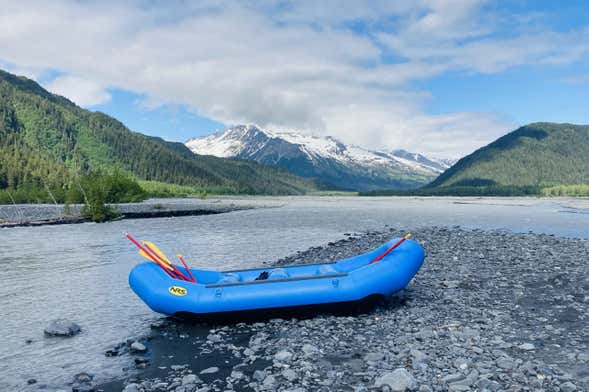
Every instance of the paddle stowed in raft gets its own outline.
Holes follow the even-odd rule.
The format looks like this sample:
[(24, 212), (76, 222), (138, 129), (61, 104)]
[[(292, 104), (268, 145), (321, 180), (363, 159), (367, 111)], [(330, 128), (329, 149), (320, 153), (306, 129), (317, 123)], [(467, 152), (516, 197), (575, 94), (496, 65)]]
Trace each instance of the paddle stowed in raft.
[(394, 239), (369, 252), (332, 263), (297, 265), (285, 267), (263, 268), (229, 271), (217, 271), (188, 268), (182, 256), (178, 256), (183, 266), (174, 265), (153, 243), (145, 241), (138, 242), (128, 234), (127, 236), (140, 250), (140, 254), (151, 261), (133, 267), (129, 277), (129, 283), (134, 292), (154, 311), (168, 315), (211, 316), (235, 312), (247, 312), (315, 306), (330, 304), (343, 304), (360, 301), (374, 296), (387, 297), (404, 288), (411, 280), (422, 265), (425, 255), (424, 249), (407, 235), (399, 239)]

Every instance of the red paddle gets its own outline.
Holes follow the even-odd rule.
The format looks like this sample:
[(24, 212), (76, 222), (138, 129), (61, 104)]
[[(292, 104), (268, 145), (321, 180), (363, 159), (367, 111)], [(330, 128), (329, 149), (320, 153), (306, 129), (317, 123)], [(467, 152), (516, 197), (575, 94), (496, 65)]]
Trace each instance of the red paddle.
[(369, 264), (372, 264), (377, 262), (384, 258), (387, 255), (393, 250), (403, 243), (404, 241), (408, 239), (411, 235), (412, 234), (408, 233), (400, 240), (385, 251), (380, 255), (371, 261)]
[(173, 270), (175, 274), (179, 276), (182, 280), (189, 281), (191, 280), (188, 278), (183, 274), (170, 262), (168, 262), (158, 255), (158, 254), (149, 244), (145, 243), (144, 242), (145, 247), (159, 260), (163, 263), (170, 266)]
[(177, 256), (187, 271), (191, 278), (192, 282), (197, 283), (195, 278), (190, 269), (186, 263), (183, 256), (181, 255), (177, 255)]
[(169, 275), (173, 278), (177, 279), (180, 277), (175, 274), (173, 270), (171, 270), (167, 267), (152, 254), (149, 250), (144, 247), (130, 235), (131, 234), (125, 233), (126, 237), (142, 251), (149, 259), (157, 264)]

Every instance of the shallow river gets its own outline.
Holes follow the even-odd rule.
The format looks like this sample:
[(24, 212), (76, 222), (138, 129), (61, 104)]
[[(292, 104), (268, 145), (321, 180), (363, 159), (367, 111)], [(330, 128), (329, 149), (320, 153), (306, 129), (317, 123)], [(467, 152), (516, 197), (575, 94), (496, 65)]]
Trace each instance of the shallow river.
[[(149, 310), (130, 290), (127, 283), (127, 274), (133, 265), (141, 261), (133, 246), (122, 235), (127, 231), (140, 238), (155, 241), (169, 256), (182, 252), (192, 266), (216, 269), (227, 269), (256, 266), (307, 248), (342, 238), (344, 234), (382, 228), (385, 224), (409, 230), (413, 227), (435, 225), (545, 233), (571, 237), (589, 238), (589, 201), (561, 199), (388, 198), (326, 197), (285, 197), (281, 198), (262, 198), (222, 199), (228, 201), (268, 204), (280, 207), (249, 210), (217, 215), (121, 221), (107, 224), (88, 224), (6, 229), (0, 229), (0, 313), (3, 319), (0, 325), (0, 390), (36, 390), (45, 385), (51, 390), (71, 380), (74, 374), (84, 371), (99, 375), (99, 380), (119, 375), (128, 358), (105, 358), (104, 351), (127, 337), (146, 333), (150, 322), (160, 317)], [(44, 338), (43, 329), (51, 319), (68, 317), (82, 326), (82, 334), (69, 339)], [(29, 378), (37, 378), (38, 384), (25, 388)]]

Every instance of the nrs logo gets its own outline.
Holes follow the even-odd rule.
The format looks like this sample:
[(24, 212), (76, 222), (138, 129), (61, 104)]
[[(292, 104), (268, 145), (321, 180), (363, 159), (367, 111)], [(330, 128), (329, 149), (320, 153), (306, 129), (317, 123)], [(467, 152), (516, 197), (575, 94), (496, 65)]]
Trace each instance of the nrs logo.
[(169, 292), (173, 295), (180, 296), (185, 296), (187, 293), (187, 289), (177, 286), (172, 286), (169, 288)]

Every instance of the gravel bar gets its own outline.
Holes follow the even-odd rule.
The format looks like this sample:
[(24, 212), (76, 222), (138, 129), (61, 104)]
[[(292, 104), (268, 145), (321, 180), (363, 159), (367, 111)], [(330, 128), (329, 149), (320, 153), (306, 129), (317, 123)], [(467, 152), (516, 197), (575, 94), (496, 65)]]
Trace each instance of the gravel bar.
[[(240, 200), (230, 201), (219, 199), (202, 200), (193, 198), (187, 198), (182, 200), (176, 199), (172, 202), (165, 200), (149, 200), (139, 203), (128, 203), (111, 205), (120, 215), (119, 219), (135, 219), (202, 215), (217, 214), (256, 208), (273, 207), (270, 205), (256, 204)], [(71, 205), (67, 212), (63, 205), (46, 205), (0, 205), (0, 228), (7, 228), (25, 226), (35, 226), (80, 223), (88, 222), (89, 219), (81, 217), (82, 205)]]
[[(291, 391), (553, 391), (569, 392), (589, 390), (589, 241), (545, 235), (463, 230), (459, 228), (430, 227), (413, 231), (413, 238), (425, 247), (427, 254), (426, 262), (408, 288), (374, 309), (361, 314), (325, 315), (302, 319), (273, 319), (261, 322), (214, 325), (180, 322), (165, 318), (153, 325), (151, 334), (141, 339), (147, 350), (139, 355), (128, 349), (133, 342), (129, 340), (108, 351), (106, 355), (129, 355), (132, 365), (123, 379), (90, 388), (108, 391), (174, 391), (178, 392), (242, 390)], [(345, 239), (287, 257), (275, 264), (323, 262), (356, 255), (404, 233), (388, 227), (384, 231), (345, 235)]]

